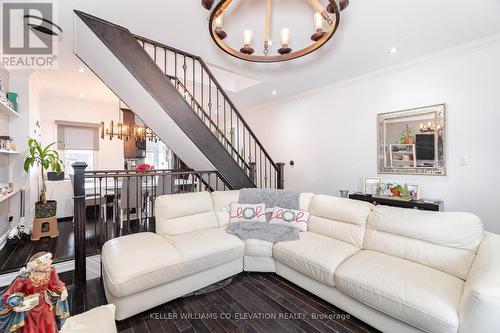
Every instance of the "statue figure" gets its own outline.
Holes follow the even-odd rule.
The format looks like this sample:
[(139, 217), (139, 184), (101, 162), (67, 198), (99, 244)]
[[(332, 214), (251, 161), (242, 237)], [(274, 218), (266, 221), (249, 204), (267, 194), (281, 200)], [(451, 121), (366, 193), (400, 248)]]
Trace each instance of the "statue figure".
[(64, 283), (60, 280), (54, 267), (52, 267), (52, 253), (40, 252), (31, 257), (26, 267), (21, 270), (19, 275), (11, 284), (8, 288), (0, 292), (0, 332), (45, 333), (57, 333), (59, 328), (63, 325), (64, 321), (69, 315), (69, 308), (67, 300), (68, 294)]

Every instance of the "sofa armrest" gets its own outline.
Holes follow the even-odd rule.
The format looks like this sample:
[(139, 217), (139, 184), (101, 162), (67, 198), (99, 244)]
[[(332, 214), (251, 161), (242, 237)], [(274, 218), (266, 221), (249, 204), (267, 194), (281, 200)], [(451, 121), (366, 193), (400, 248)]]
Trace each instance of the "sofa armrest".
[(484, 333), (491, 332), (498, 332), (500, 325), (500, 235), (485, 232), (470, 271), (465, 285), (460, 307), (459, 315), (460, 319), (459, 333), (480, 332)]

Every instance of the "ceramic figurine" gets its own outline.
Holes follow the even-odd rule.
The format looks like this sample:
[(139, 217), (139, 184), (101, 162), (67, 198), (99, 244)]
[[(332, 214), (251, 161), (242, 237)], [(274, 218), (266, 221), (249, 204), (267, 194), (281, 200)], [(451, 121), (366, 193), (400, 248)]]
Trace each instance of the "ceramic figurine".
[(43, 333), (57, 333), (64, 321), (69, 315), (69, 309), (67, 299), (68, 294), (64, 284), (59, 278), (55, 269), (52, 265), (52, 253), (40, 252), (31, 257), (26, 267), (22, 269), (19, 275), (12, 283), (9, 287), (0, 293), (0, 332)]

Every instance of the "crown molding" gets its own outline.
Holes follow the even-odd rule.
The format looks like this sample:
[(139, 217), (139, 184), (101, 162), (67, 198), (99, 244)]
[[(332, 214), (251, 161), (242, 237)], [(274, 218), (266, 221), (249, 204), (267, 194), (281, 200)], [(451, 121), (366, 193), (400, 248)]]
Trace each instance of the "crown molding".
[(461, 55), (500, 45), (500, 33), (496, 33), (491, 35), (436, 52), (416, 58), (398, 65), (392, 66), (369, 72), (346, 79), (335, 82), (320, 88), (310, 90), (290, 96), (284, 97), (268, 103), (264, 103), (250, 108), (246, 108), (243, 112), (252, 112), (288, 102), (297, 101), (332, 89), (351, 85), (359, 82), (409, 70), (415, 67), (436, 63), (451, 59)]

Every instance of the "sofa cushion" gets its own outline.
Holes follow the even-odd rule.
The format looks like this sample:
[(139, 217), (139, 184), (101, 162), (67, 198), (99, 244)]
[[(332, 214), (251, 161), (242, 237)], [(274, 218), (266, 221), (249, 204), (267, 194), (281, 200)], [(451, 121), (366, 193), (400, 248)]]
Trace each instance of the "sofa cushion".
[(235, 190), (233, 191), (215, 191), (211, 193), (212, 200), (218, 221), (220, 227), (227, 225), (229, 222), (229, 218), (230, 204), (238, 202), (239, 198), (239, 190)]
[(301, 232), (299, 240), (276, 243), (273, 248), (273, 253), (276, 260), (316, 280), (335, 287), (334, 277), (335, 269), (345, 260), (360, 250), (357, 247), (345, 242), (334, 239), (323, 235), (310, 232)]
[(209, 192), (197, 192), (171, 195), (164, 195), (159, 197), (155, 200), (156, 232), (161, 235), (167, 235), (171, 236), (210, 228), (217, 228), (219, 225), (214, 209), (212, 198)]
[(323, 195), (315, 195), (312, 199), (310, 209), (311, 216), (309, 220), (309, 231), (321, 234), (346, 242), (350, 243), (362, 249), (365, 234), (365, 230), (367, 219), (373, 207), (370, 203), (354, 200)]
[(112, 295), (116, 297), (123, 297), (176, 279), (183, 276), (182, 270), (179, 265), (181, 262), (181, 257), (176, 248), (162, 237), (153, 233), (137, 233), (113, 239), (106, 242), (102, 249), (101, 258), (103, 266), (103, 274), (107, 288)]
[(299, 208), (300, 210), (309, 212), (312, 199), (314, 197), (314, 193), (310, 193), (306, 192), (307, 193), (301, 193), (300, 196)]
[(483, 236), (483, 229), (481, 221), (477, 216), (468, 213), (434, 212), (397, 208), (377, 205), (369, 216), (365, 240), (365, 248), (399, 257), (435, 268), (465, 280), (472, 264), (477, 249)]
[(432, 268), (400, 258), (377, 252), (364, 250), (347, 259), (335, 272), (335, 282), (338, 289), (363, 303), (427, 332), (456, 332), (459, 326), (458, 309), (464, 283), (461, 279)]
[(248, 239), (244, 241), (245, 243), (245, 256), (266, 257), (272, 257), (273, 253), (273, 243), (268, 241), (256, 239)]
[(190, 233), (175, 236), (167, 237), (167, 240), (174, 246), (181, 257), (181, 268), (183, 275), (188, 275), (208, 269), (230, 262), (239, 258), (243, 258), (245, 245), (242, 240), (232, 235), (226, 233), (222, 227), (215, 229), (209, 229), (197, 231)]
[(91, 333), (95, 332), (104, 333), (116, 333), (117, 331), (115, 320), (115, 305), (109, 304), (94, 308), (88, 311), (68, 318), (59, 333)]

